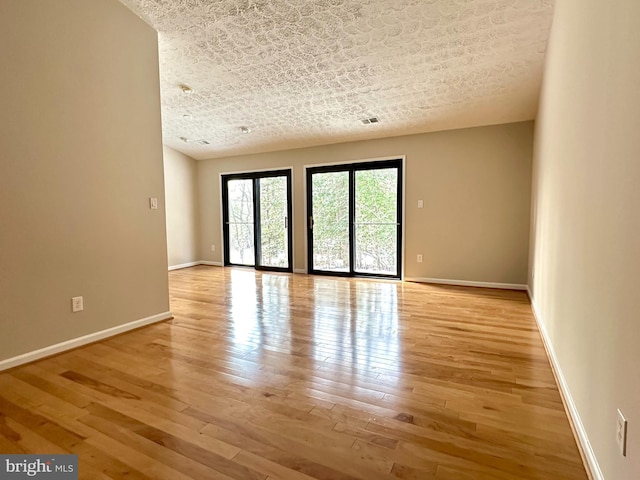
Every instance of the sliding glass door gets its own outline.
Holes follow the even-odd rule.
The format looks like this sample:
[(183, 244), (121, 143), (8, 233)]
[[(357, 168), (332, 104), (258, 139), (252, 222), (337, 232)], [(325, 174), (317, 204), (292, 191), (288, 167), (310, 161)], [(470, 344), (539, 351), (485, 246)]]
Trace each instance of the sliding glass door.
[(378, 276), (396, 278), (401, 277), (401, 234), (402, 160), (385, 161), (309, 168), (307, 172), (308, 258), (308, 269), (310, 273), (341, 275)]
[(224, 242), (225, 246), (224, 265), (252, 266), (258, 269), (286, 271), (292, 271), (292, 234), (290, 226), (291, 210), (291, 170), (222, 175)]

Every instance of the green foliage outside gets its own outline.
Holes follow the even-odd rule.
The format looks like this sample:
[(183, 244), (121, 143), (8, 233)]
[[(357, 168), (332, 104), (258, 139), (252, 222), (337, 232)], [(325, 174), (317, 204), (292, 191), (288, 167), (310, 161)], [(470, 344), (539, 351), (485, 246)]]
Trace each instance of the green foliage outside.
[(398, 183), (397, 168), (355, 171), (355, 238), (355, 270), (360, 272), (390, 274), (395, 274), (397, 270), (397, 193)]
[(338, 271), (349, 271), (349, 172), (328, 172), (314, 174), (312, 181), (312, 197), (313, 208), (312, 213), (314, 221), (313, 232), (313, 265), (315, 270)]
[(231, 180), (227, 183), (229, 206), (228, 204), (229, 216), (229, 259), (231, 263), (245, 265), (254, 265), (254, 249), (253, 232), (254, 228), (253, 217), (253, 195), (252, 180), (248, 179), (239, 179), (237, 180)]
[(269, 177), (259, 179), (260, 191), (260, 236), (261, 262), (263, 266), (287, 268), (288, 264), (288, 254), (287, 231), (284, 224), (288, 224), (287, 215), (287, 186), (286, 177)]

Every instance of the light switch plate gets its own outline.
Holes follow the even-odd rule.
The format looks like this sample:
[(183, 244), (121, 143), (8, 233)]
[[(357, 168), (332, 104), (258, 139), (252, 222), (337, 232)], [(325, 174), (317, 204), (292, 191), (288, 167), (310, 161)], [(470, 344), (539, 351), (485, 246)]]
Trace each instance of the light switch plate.
[(149, 199), (150, 205), (150, 209), (157, 209), (158, 207), (158, 201), (156, 197), (152, 197)]

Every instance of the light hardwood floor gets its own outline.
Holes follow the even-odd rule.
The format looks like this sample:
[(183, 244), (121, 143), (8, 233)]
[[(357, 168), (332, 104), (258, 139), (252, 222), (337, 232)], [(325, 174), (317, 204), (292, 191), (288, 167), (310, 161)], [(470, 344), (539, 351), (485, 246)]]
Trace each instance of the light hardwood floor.
[(251, 270), (201, 266), (170, 272), (171, 308), (175, 318), (0, 374), (0, 453), (78, 453), (81, 478), (176, 479), (437, 479), (442, 480), (587, 479), (525, 292), (520, 292), (368, 280), (262, 273)]

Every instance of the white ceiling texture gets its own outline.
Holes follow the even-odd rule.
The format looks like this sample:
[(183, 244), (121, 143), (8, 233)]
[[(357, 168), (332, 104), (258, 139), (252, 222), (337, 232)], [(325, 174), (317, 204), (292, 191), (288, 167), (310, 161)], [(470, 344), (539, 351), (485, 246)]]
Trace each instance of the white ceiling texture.
[[(163, 134), (165, 144), (194, 158), (203, 159), (449, 129), (527, 120), (535, 118), (547, 40), (552, 20), (553, 0), (120, 0), (159, 32), (159, 44)], [(379, 122), (364, 125), (362, 119), (377, 117)], [(180, 86), (189, 86), (193, 92), (185, 94)]]

